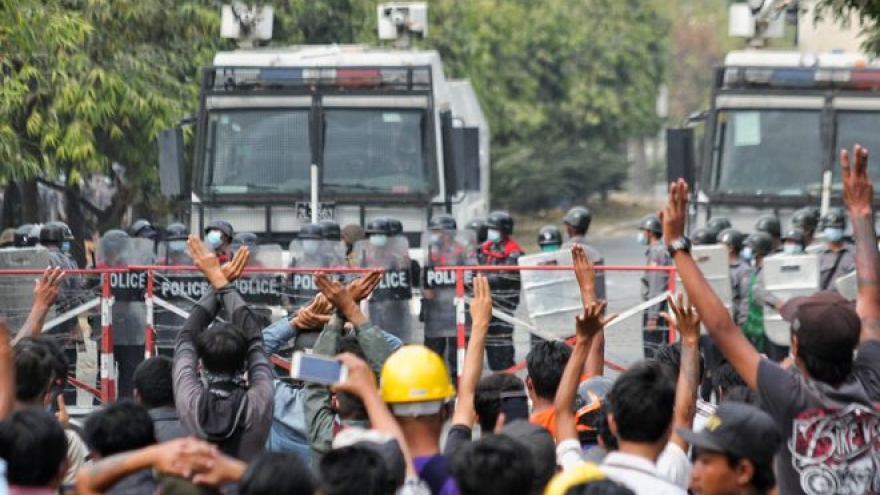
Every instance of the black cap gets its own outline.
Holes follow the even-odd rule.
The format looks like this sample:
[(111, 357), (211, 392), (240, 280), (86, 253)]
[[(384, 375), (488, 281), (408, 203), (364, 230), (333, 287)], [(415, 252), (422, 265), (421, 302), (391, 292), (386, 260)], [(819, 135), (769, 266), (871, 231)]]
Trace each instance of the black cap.
[(714, 415), (709, 418), (704, 429), (698, 432), (679, 428), (676, 432), (694, 447), (714, 452), (725, 453), (748, 459), (757, 465), (767, 466), (772, 464), (773, 458), (782, 445), (782, 434), (776, 423), (770, 415), (751, 405), (729, 401), (719, 405)]

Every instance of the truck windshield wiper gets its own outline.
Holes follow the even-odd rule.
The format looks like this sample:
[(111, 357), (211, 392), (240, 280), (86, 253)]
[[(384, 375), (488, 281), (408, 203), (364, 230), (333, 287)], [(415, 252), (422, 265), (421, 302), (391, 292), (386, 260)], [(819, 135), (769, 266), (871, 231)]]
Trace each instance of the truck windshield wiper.
[(378, 192), (381, 191), (386, 191), (386, 189), (380, 187), (354, 183), (352, 184), (323, 183), (320, 186), (330, 188), (338, 188), (355, 190), (364, 191), (374, 191)]

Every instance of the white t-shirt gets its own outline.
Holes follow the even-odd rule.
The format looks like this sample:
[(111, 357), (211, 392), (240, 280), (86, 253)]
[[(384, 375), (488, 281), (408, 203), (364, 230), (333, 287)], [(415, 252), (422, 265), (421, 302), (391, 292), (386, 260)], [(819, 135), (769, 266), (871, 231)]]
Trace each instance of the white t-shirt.
[(656, 465), (646, 458), (620, 452), (611, 452), (605, 459), (600, 467), (607, 477), (630, 488), (637, 495), (686, 495), (686, 490), (675, 484), (659, 472)]
[(675, 443), (669, 442), (658, 458), (656, 464), (657, 471), (678, 486), (686, 490), (689, 484), (691, 472), (691, 463), (686, 453)]

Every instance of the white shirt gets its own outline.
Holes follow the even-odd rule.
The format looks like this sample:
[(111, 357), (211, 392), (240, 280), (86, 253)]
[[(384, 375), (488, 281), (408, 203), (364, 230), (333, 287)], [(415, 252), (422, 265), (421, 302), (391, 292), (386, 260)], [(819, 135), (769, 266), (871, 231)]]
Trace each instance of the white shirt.
[(605, 459), (600, 467), (607, 477), (624, 485), (634, 491), (636, 495), (687, 495), (686, 491), (669, 480), (659, 472), (656, 465), (646, 458), (620, 452), (611, 452)]
[(689, 484), (691, 472), (691, 463), (686, 453), (682, 450), (680, 446), (672, 442), (669, 442), (658, 458), (656, 464), (657, 471), (664, 477), (678, 486), (686, 490)]

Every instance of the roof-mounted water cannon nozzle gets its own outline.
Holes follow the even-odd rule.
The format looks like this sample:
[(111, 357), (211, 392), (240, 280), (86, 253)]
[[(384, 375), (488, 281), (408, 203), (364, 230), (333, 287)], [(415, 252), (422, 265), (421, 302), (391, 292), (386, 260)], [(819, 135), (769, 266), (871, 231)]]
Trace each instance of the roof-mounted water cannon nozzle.
[(747, 0), (733, 2), (729, 8), (729, 36), (747, 38), (750, 48), (764, 48), (770, 38), (783, 38), (786, 21), (785, 11), (795, 6), (794, 0)]
[(391, 2), (377, 5), (378, 29), (378, 35), (380, 40), (393, 40), (396, 48), (409, 48), (413, 38), (426, 38), (428, 33), (427, 12), (427, 4), (423, 2)]
[(272, 37), (274, 11), (272, 6), (249, 6), (243, 2), (236, 1), (229, 5), (223, 6), (221, 12), (221, 37), (236, 40), (239, 47), (244, 48), (253, 46), (255, 41), (269, 41)]

